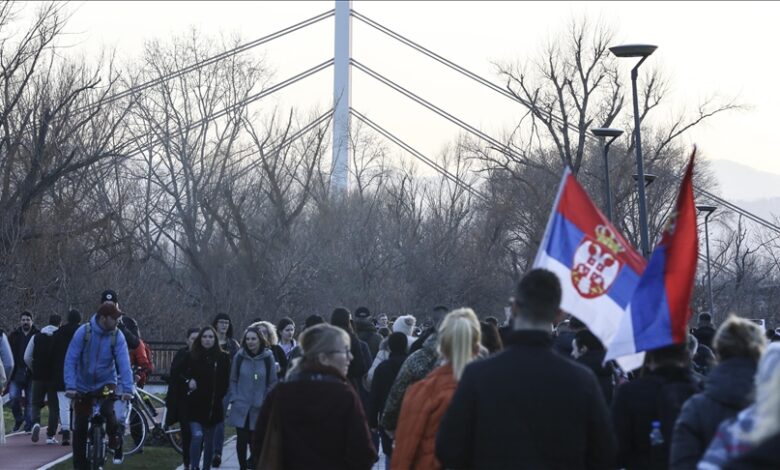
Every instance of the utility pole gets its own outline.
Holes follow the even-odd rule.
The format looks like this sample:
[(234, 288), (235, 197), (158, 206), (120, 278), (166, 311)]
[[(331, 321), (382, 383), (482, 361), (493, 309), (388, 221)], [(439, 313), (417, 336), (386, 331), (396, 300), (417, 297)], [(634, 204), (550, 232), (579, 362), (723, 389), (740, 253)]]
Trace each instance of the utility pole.
[(333, 151), (330, 184), (332, 192), (345, 192), (348, 188), (350, 118), (351, 96), (351, 69), (350, 65), (351, 53), (351, 20), (352, 0), (337, 0), (335, 7), (334, 101), (333, 128)]

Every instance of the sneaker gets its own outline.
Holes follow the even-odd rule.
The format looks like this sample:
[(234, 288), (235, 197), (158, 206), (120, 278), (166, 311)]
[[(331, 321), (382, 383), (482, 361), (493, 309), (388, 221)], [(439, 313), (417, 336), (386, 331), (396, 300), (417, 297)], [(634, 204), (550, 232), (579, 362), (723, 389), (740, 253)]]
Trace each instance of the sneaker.
[(40, 425), (37, 423), (32, 426), (32, 442), (37, 443), (39, 439), (40, 433)]
[(212, 461), (212, 467), (219, 468), (222, 462), (220, 454), (215, 454)]
[(70, 444), (70, 433), (68, 430), (64, 430), (63, 432), (62, 430), (62, 443), (61, 441), (62, 446), (69, 446)]
[(47, 445), (56, 445), (59, 443), (54, 436), (50, 436), (52, 437), (47, 437), (46, 442)]
[(16, 422), (13, 427), (12, 433), (13, 432), (17, 432), (21, 430), (23, 425), (23, 422)]
[(123, 463), (124, 459), (123, 450), (121, 446), (121, 444), (118, 448), (114, 449), (113, 454), (113, 464), (115, 465), (119, 465)]

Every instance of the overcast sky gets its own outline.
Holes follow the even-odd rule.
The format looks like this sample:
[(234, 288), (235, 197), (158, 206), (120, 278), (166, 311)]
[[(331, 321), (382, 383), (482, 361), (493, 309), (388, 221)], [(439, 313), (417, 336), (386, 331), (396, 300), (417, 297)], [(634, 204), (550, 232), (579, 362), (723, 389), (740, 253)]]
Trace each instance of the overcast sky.
[[(563, 31), (568, 20), (584, 15), (603, 20), (617, 29), (617, 43), (652, 43), (660, 47), (641, 69), (660, 66), (671, 79), (672, 89), (667, 101), (671, 106), (654, 117), (659, 120), (686, 107), (693, 108), (703, 99), (714, 94), (739, 98), (750, 110), (717, 117), (691, 134), (689, 140), (698, 144), (707, 158), (734, 160), (761, 170), (780, 173), (780, 156), (772, 137), (777, 135), (776, 110), (780, 108), (779, 64), (776, 47), (780, 42), (780, 2), (406, 2), (353, 1), (354, 9), (477, 73), (498, 82), (493, 63), (531, 58), (547, 39)], [(129, 61), (140, 56), (145, 39), (165, 39), (194, 27), (210, 35), (239, 33), (247, 42), (332, 8), (333, 1), (309, 2), (72, 2), (73, 16), (68, 28), (73, 51), (94, 55), (99, 46), (114, 47), (122, 59)], [(353, 19), (353, 57), (480, 129), (495, 135), (512, 126), (522, 111), (516, 104), (393, 41)], [(457, 136), (459, 129), (358, 72), (353, 70), (353, 106), (428, 155), (434, 155)], [(251, 52), (268, 59), (279, 81), (333, 56), (333, 22), (332, 18)], [(304, 109), (329, 108), (332, 94), (332, 69), (275, 95), (261, 105)], [(630, 87), (629, 72), (632, 62), (627, 60), (624, 71), (625, 86)]]

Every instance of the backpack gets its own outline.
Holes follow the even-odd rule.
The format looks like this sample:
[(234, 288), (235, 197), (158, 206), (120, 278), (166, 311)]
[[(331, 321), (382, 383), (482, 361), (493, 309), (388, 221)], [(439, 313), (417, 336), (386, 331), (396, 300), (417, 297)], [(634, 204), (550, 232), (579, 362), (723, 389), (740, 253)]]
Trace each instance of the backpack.
[[(268, 388), (270, 381), (270, 374), (271, 368), (272, 354), (264, 358), (265, 372), (266, 384), (266, 388)], [(235, 380), (238, 381), (240, 374), (240, 368), (244, 358), (242, 354), (238, 354), (235, 358), (236, 370), (235, 376)]]

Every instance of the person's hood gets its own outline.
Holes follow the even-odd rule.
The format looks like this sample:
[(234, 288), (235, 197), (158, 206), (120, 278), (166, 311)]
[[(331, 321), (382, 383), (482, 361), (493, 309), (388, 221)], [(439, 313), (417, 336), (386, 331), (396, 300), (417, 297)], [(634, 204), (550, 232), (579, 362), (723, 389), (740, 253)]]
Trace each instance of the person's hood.
[(370, 318), (356, 318), (354, 321), (356, 332), (365, 332), (374, 333), (378, 330), (373, 323)]
[(252, 357), (249, 352), (242, 347), (239, 351), (243, 358), (250, 360), (257, 359), (255, 360), (263, 359), (267, 357), (272, 356), (272, 352), (270, 348), (266, 348), (257, 355)]
[(107, 331), (102, 328), (99, 324), (97, 320), (97, 314), (93, 314), (91, 318), (90, 319), (91, 327), (93, 334), (102, 335), (110, 335), (110, 332)]
[(728, 405), (733, 405), (741, 407), (748, 405), (753, 399), (754, 381), (757, 365), (753, 360), (746, 358), (731, 358), (722, 362), (711, 371), (705, 382), (704, 394), (715, 401)]
[(40, 332), (46, 335), (50, 336), (54, 334), (58, 329), (58, 327), (53, 325), (48, 325), (44, 327), (43, 327)]

